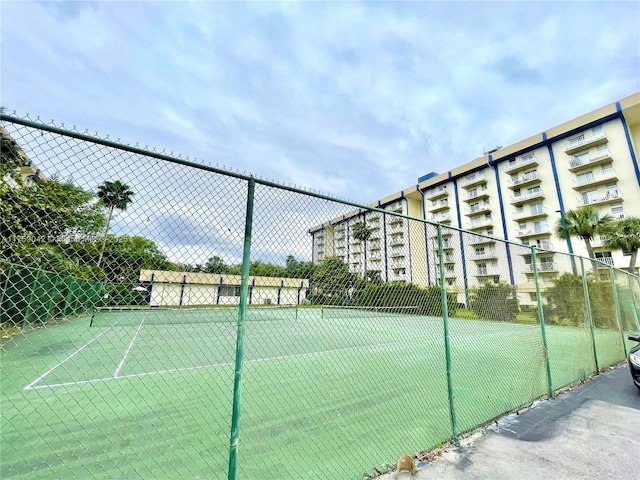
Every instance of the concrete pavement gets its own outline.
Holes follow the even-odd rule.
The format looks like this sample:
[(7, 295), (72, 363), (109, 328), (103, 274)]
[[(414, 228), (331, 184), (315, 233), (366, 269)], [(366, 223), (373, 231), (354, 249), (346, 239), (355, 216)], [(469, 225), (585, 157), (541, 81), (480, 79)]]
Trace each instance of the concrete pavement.
[(518, 415), (514, 414), (503, 417), (496, 423), (462, 441), (461, 446), (448, 448), (436, 461), (418, 463), (419, 471), (413, 476), (402, 474), (397, 477), (395, 473), (383, 475), (379, 480), (390, 480), (410, 478), (417, 480), (435, 479), (440, 480), (463, 479), (509, 480), (518, 479), (640, 479), (640, 394), (632, 383), (627, 364), (609, 370), (587, 383), (548, 401), (541, 401)]

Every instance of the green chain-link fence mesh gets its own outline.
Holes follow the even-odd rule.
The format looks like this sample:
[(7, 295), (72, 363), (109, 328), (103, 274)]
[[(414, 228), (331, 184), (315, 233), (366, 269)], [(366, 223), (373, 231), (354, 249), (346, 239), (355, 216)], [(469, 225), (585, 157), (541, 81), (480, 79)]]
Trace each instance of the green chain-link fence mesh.
[[(156, 152), (3, 114), (1, 194), (0, 310), (2, 325), (2, 478), (166, 477), (171, 478), (361, 478), (364, 472), (382, 471), (401, 454), (431, 449), (501, 415), (577, 382), (624, 358), (626, 334), (639, 331), (640, 285), (638, 278), (606, 265), (553, 252), (551, 246), (531, 240), (527, 245), (510, 243), (480, 234), (490, 222), (489, 207), (469, 207), (472, 219), (467, 231), (450, 227), (451, 217), (436, 211), (426, 222), (413, 200), (404, 199), (373, 209)], [(429, 193), (437, 211), (439, 189)]]

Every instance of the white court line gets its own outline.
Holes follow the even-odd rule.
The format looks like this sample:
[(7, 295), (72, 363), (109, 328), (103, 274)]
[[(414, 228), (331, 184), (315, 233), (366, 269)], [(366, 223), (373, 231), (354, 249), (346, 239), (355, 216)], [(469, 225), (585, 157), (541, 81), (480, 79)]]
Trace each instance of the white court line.
[(35, 380), (25, 387), (24, 386), (24, 390), (29, 390), (35, 388), (34, 386), (60, 366), (76, 355), (111, 329), (114, 327), (111, 326), (85, 344), (62, 361), (57, 364)]
[[(205, 369), (212, 369), (233, 366), (236, 362), (228, 362), (215, 364), (199, 366), (179, 368), (133, 374), (96, 379), (45, 385), (32, 387), (28, 389), (38, 389), (80, 385), (95, 383), (113, 380), (118, 380), (164, 374)], [(407, 342), (392, 342), (388, 343), (378, 344), (356, 347), (352, 347), (314, 352), (281, 356), (277, 356), (251, 360), (247, 360), (243, 363), (258, 363), (296, 358), (300, 358), (318, 356), (333, 353), (353, 351), (402, 344)]]
[(141, 328), (143, 325), (145, 318), (145, 316), (143, 316), (142, 320), (135, 333), (125, 353), (114, 374), (113, 377), (116, 378), (118, 377), (118, 373), (120, 372), (129, 353), (139, 333)]

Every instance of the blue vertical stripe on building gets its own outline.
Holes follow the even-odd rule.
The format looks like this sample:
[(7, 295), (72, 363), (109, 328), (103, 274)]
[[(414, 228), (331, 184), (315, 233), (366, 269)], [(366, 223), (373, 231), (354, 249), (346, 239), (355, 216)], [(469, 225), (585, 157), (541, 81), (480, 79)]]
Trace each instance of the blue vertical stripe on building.
[(616, 109), (619, 114), (620, 120), (622, 124), (627, 142), (634, 169), (639, 186), (640, 184), (640, 170), (636, 156), (633, 147), (633, 145), (628, 127), (625, 117), (622, 113), (622, 109), (620, 103), (616, 101)]
[[(505, 210), (501, 190), (501, 186), (497, 164), (493, 163), (492, 155), (488, 155), (488, 163), (494, 170), (500, 208), (501, 219), (503, 230), (504, 239), (509, 240), (506, 221), (505, 214)], [(509, 273), (510, 282), (513, 286), (515, 284), (512, 260), (509, 243), (505, 243), (506, 251)]]

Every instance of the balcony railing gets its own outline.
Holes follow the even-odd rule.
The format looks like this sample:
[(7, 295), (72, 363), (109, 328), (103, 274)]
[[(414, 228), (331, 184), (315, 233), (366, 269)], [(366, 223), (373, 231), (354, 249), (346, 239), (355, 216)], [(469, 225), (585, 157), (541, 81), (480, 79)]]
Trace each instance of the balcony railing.
[(473, 215), (485, 212), (489, 212), (492, 210), (491, 209), (490, 205), (480, 205), (475, 207), (465, 208), (465, 211), (466, 215)]
[(478, 235), (473, 235), (470, 239), (468, 243), (471, 245), (481, 244), (486, 243), (493, 243), (496, 241), (491, 238), (485, 237)]
[(477, 276), (492, 276), (499, 275), (500, 273), (499, 269), (496, 267), (478, 267), (478, 268), (475, 274)]
[(577, 198), (577, 206), (587, 205), (616, 200), (621, 198), (621, 194), (620, 190), (616, 189), (617, 190), (611, 190), (606, 192), (605, 194), (587, 197)]
[(537, 207), (535, 209), (533, 208), (526, 209), (522, 212), (515, 212), (511, 215), (513, 220), (517, 220), (544, 215), (547, 215), (546, 210), (543, 206), (542, 208)]
[(469, 255), (470, 259), (473, 260), (479, 260), (491, 258), (495, 258), (497, 257), (497, 253), (495, 249), (488, 249), (480, 252), (472, 251)]
[[(554, 272), (558, 271), (558, 265), (554, 262), (540, 262), (537, 267), (538, 272)], [(534, 264), (526, 264), (524, 272), (527, 273), (534, 273)]]
[(435, 214), (431, 215), (430, 220), (436, 222), (442, 223), (443, 222), (450, 221), (451, 219), (451, 214), (449, 213), (441, 213), (439, 214)]
[(516, 171), (529, 166), (534, 166), (538, 164), (537, 159), (535, 155), (531, 155), (520, 159), (515, 162), (510, 162), (506, 168), (505, 173), (515, 172)]
[(427, 190), (425, 196), (427, 199), (431, 199), (447, 195), (448, 194), (447, 187), (445, 186), (440, 186)]
[(545, 227), (541, 227), (527, 230), (518, 230), (516, 236), (521, 238), (524, 237), (532, 236), (550, 233), (550, 229), (549, 226), (543, 226)]
[(467, 176), (460, 182), (461, 187), (466, 188), (476, 184), (486, 182), (487, 180), (487, 175), (483, 172), (477, 172)]
[(597, 268), (606, 268), (606, 266), (614, 266), (614, 262), (612, 257), (602, 257), (600, 258), (596, 258), (595, 260), (602, 264)]
[(536, 172), (531, 172), (516, 179), (511, 181), (511, 184), (509, 188), (511, 188), (525, 184), (531, 182), (540, 180), (540, 175)]
[(481, 218), (479, 222), (469, 223), (466, 224), (466, 229), (469, 230), (473, 230), (478, 228), (482, 228), (493, 225), (493, 220), (491, 219)]
[(572, 138), (567, 141), (564, 149), (565, 153), (569, 153), (593, 144), (602, 143), (608, 140), (604, 131), (602, 130), (594, 134), (583, 134)]
[(600, 183), (604, 182), (618, 179), (616, 172), (611, 168), (608, 172), (597, 172), (590, 175), (584, 175), (577, 178), (573, 180), (574, 185), (573, 188), (576, 189), (580, 189)]
[(574, 157), (569, 160), (569, 170), (576, 169), (586, 165), (590, 165), (604, 160), (611, 159), (611, 154), (608, 149), (603, 150), (599, 150), (595, 155), (586, 155), (578, 157)]
[(391, 245), (394, 246), (404, 245), (405, 242), (403, 238), (401, 236), (399, 237), (393, 237), (390, 242)]
[(544, 193), (542, 189), (535, 190), (537, 191), (524, 194), (516, 195), (512, 196), (510, 203), (512, 204), (521, 203), (533, 199), (540, 198), (544, 198)]

